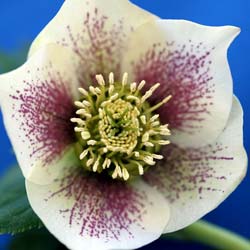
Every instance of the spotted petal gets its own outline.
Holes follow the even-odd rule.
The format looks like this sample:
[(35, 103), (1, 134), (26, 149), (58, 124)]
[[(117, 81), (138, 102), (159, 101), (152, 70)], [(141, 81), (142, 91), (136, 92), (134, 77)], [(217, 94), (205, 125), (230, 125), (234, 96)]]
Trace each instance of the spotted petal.
[(66, 48), (62, 48), (57, 45), (50, 45), (42, 49), (31, 58), (20, 68), (10, 73), (0, 76), (0, 103), (6, 128), (11, 141), (19, 163), (25, 177), (35, 182), (50, 182), (56, 172), (57, 167), (67, 160), (73, 160), (74, 154), (70, 146), (74, 140), (74, 133), (70, 119), (74, 114), (75, 110), (73, 100), (77, 95), (77, 87), (79, 83), (77, 76), (77, 70), (78, 60), (72, 52)]
[(124, 48), (124, 41), (126, 41), (128, 36), (135, 28), (149, 20), (155, 19), (156, 17), (137, 7), (127, 0), (111, 0), (107, 1), (103, 0), (67, 0), (64, 4), (59, 12), (56, 16), (45, 28), (35, 40), (30, 51), (30, 55), (42, 46), (48, 43), (58, 43), (64, 46), (71, 48), (81, 59), (85, 69), (85, 73), (82, 80), (86, 83), (90, 84), (92, 79), (95, 74), (101, 73), (105, 75), (112, 71), (118, 78), (120, 75), (120, 63)]
[(169, 123), (173, 135), (171, 141), (181, 146), (200, 146), (208, 144), (212, 142), (217, 138), (224, 128), (228, 119), (232, 104), (232, 80), (227, 60), (227, 51), (228, 47), (232, 41), (239, 32), (238, 28), (229, 26), (219, 27), (211, 27), (199, 25), (191, 22), (179, 20), (159, 20), (142, 26), (132, 34), (123, 66), (123, 70), (131, 73), (133, 80), (140, 81), (144, 79), (147, 83), (145, 90), (158, 81), (162, 85), (149, 100), (152, 104), (157, 103), (166, 96), (172, 95), (172, 99), (158, 110), (164, 123)]
[(40, 186), (26, 181), (26, 187), (30, 203), (33, 209), (41, 219), (51, 233), (70, 249), (75, 250), (102, 250), (138, 248), (155, 240), (161, 235), (169, 219), (169, 208), (167, 203), (163, 196), (154, 189), (151, 188), (140, 180), (130, 183), (121, 182), (103, 178), (103, 176), (84, 175), (80, 168), (71, 167), (62, 171), (62, 176), (49, 185)]
[(247, 158), (243, 145), (242, 124), (243, 113), (239, 102), (235, 99), (233, 102), (233, 106), (228, 123), (226, 128), (216, 141), (212, 144), (201, 148), (181, 148), (175, 145), (166, 147), (164, 151), (165, 159), (155, 170), (148, 173), (145, 178), (149, 184), (156, 187), (166, 198), (171, 204), (171, 216), (170, 221), (165, 230), (166, 233), (178, 230), (191, 224), (219, 205), (238, 185), (246, 174)]

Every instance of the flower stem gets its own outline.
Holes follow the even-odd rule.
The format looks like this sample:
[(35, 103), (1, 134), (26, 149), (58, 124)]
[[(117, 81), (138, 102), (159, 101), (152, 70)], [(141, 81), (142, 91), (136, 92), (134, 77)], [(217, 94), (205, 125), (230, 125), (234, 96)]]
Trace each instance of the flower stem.
[(198, 242), (204, 244), (208, 246), (214, 247), (219, 250), (250, 250), (250, 241), (241, 236), (227, 230), (223, 228), (204, 221), (198, 221), (192, 225), (182, 230), (175, 233), (165, 235), (162, 237), (166, 238), (193, 241)]

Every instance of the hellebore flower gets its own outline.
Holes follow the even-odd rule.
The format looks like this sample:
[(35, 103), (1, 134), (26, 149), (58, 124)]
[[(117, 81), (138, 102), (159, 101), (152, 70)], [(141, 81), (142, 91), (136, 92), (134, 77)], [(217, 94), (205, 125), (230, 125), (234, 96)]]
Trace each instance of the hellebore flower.
[(233, 96), (231, 75), (227, 60), (227, 49), (239, 32), (238, 28), (230, 26), (218, 27), (209, 27), (182, 20), (162, 20), (138, 8), (125, 0), (114, 0), (104, 1), (66, 0), (58, 14), (41, 33), (32, 45), (27, 62), (17, 70), (0, 76), (0, 102), (7, 131), (26, 180), (26, 188), (31, 206), (51, 233), (72, 250), (106, 250), (138, 248), (155, 240), (162, 234), (178, 230), (191, 224), (216, 207), (235, 189), (245, 175), (247, 159), (243, 145), (242, 126), (242, 111), (239, 101)]

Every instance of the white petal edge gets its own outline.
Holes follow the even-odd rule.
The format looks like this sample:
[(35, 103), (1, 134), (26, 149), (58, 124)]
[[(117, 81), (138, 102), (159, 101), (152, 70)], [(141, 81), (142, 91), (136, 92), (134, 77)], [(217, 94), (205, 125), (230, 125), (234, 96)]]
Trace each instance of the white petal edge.
[[(176, 157), (177, 163), (172, 165), (172, 171), (169, 170), (170, 166), (164, 170), (166, 173), (165, 178), (159, 177), (158, 190), (170, 201), (171, 213), (171, 217), (169, 222), (165, 229), (164, 233), (170, 233), (181, 229), (193, 223), (214, 209), (230, 195), (240, 183), (246, 174), (247, 166), (247, 156), (243, 144), (243, 112), (240, 104), (238, 100), (234, 97), (233, 106), (227, 126), (213, 145), (197, 149), (194, 148), (188, 153), (190, 158), (185, 157), (181, 160), (187, 149), (182, 150), (180, 158)], [(160, 182), (164, 185), (160, 187)]]
[[(138, 81), (151, 79), (155, 71), (156, 78), (152, 79), (153, 83), (160, 82), (162, 85), (158, 93), (154, 100), (158, 98), (157, 102), (168, 95), (173, 95), (172, 98), (166, 106), (166, 109), (172, 107), (172, 113), (168, 115), (161, 111), (164, 118), (168, 116), (173, 120), (173, 125), (178, 120), (183, 120), (182, 128), (172, 129), (172, 134), (171, 141), (181, 146), (202, 146), (211, 143), (217, 138), (224, 128), (227, 122), (230, 112), (232, 104), (232, 79), (227, 59), (227, 51), (230, 44), (240, 32), (239, 28), (231, 26), (212, 27), (200, 25), (189, 21), (181, 20), (158, 20), (140, 26), (131, 36), (128, 42), (128, 51), (124, 60), (122, 69), (129, 72), (132, 79)], [(155, 61), (145, 60), (140, 64), (148, 51), (154, 51), (157, 56), (160, 49), (165, 49), (161, 58), (164, 58), (166, 64), (156, 65)], [(190, 60), (194, 69), (197, 62), (195, 59), (199, 60), (199, 68), (194, 70), (185, 72), (185, 68), (190, 70)], [(168, 52), (175, 53), (181, 57), (172, 59), (174, 55), (169, 56)], [(196, 85), (195, 90), (191, 91), (192, 86), (194, 86), (190, 77), (195, 77), (193, 81)], [(164, 92), (164, 86), (177, 93)], [(188, 110), (182, 110), (183, 106), (193, 106)], [(188, 104), (185, 100), (189, 98), (193, 101)], [(140, 70), (140, 74), (134, 65), (138, 66)], [(214, 78), (211, 80), (205, 80), (210, 76)], [(183, 67), (175, 66), (175, 62), (177, 66), (183, 63)], [(193, 95), (201, 95), (198, 99)], [(190, 86), (187, 90), (183, 86)], [(177, 86), (175, 80), (180, 82)], [(206, 58), (206, 52), (210, 53)], [(188, 78), (183, 74), (189, 74)], [(157, 66), (152, 68), (151, 64)], [(164, 55), (169, 59), (165, 60)], [(208, 75), (204, 72), (208, 70)], [(205, 104), (208, 108), (203, 108)], [(179, 108), (182, 113), (178, 113)], [(193, 59), (191, 56), (198, 57)], [(197, 118), (202, 120), (196, 121)], [(212, 106), (209, 102), (213, 102)], [(201, 112), (198, 110), (205, 110)]]
[[(111, 29), (115, 25), (119, 25), (121, 20), (124, 24), (124, 28), (123, 33), (126, 35), (131, 32), (131, 30), (150, 20), (158, 18), (152, 14), (139, 8), (127, 0), (109, 0), (108, 2), (103, 0), (96, 0), (92, 1), (84, 0), (66, 0), (58, 13), (48, 25), (44, 29), (38, 36), (34, 41), (30, 49), (29, 56), (30, 56), (41, 47), (49, 43), (55, 43), (61, 41), (63, 38), (65, 43), (66, 44), (71, 42), (69, 37), (67, 37), (67, 26), (71, 26), (71, 31), (73, 35), (77, 40), (77, 36), (82, 36), (84, 19), (86, 18), (87, 12), (90, 16), (94, 16), (97, 8), (100, 15), (108, 18), (108, 22), (107, 26)], [(87, 45), (90, 38), (86, 35), (84, 41)], [(85, 46), (84, 44), (80, 44), (80, 47)], [(72, 48), (72, 44), (68, 47)]]
[[(54, 44), (50, 44), (36, 53), (22, 66), (16, 70), (0, 76), (0, 104), (6, 129), (17, 157), (18, 162), (25, 177), (34, 182), (48, 184), (58, 175), (58, 169), (69, 161), (75, 161), (75, 157), (74, 150), (71, 146), (71, 142), (67, 145), (63, 145), (64, 139), (64, 134), (57, 133), (61, 140), (54, 138), (46, 139), (49, 134), (57, 131), (55, 124), (62, 125), (63, 129), (65, 124), (58, 121), (61, 119), (52, 120), (57, 110), (51, 110), (51, 107), (58, 106), (64, 107), (64, 105), (73, 106), (73, 97), (78, 98), (77, 88), (79, 83), (77, 77), (78, 58), (69, 50)], [(43, 150), (47, 149), (49, 146), (50, 148), (47, 153), (52, 157), (52, 152), (55, 152), (54, 158), (48, 163), (44, 164), (46, 156)], [(59, 108), (58, 116), (69, 116), (69, 114), (63, 114), (64, 108)], [(62, 99), (56, 100), (56, 98), (63, 97), (65, 93), (66, 96), (62, 103)], [(56, 94), (58, 86), (63, 93)], [(58, 150), (57, 146), (59, 143), (62, 148)], [(48, 87), (51, 81), (52, 89)], [(44, 114), (37, 113), (44, 110)], [(54, 115), (49, 115), (50, 111)], [(46, 107), (50, 110), (45, 111)], [(60, 155), (56, 155), (57, 151)]]
[[(52, 194), (63, 188), (56, 180), (53, 184), (46, 186), (41, 186), (31, 183), (26, 180), (26, 187), (28, 198), (33, 209), (40, 218), (48, 230), (60, 241), (72, 250), (90, 250), (135, 249), (143, 246), (159, 238), (163, 231), (170, 217), (168, 204), (162, 195), (159, 194), (156, 190), (151, 188), (140, 180), (131, 184), (129, 184), (133, 191), (129, 191), (128, 200), (123, 200), (127, 193), (119, 188), (112, 186), (113, 184), (106, 185), (104, 184), (96, 184), (92, 187), (91, 180), (85, 179), (83, 185), (75, 184), (78, 188), (74, 190), (78, 193), (71, 196), (72, 192), (58, 192), (54, 197)], [(131, 198), (135, 190), (137, 196), (147, 197), (147, 201), (143, 198)], [(94, 235), (90, 236), (89, 225), (92, 225), (91, 230)], [(75, 205), (77, 201), (72, 197), (76, 195), (79, 205)], [(86, 224), (81, 234), (80, 234), (85, 219)], [(104, 213), (111, 218), (102, 217)], [(113, 200), (107, 200), (107, 197), (113, 197)], [(131, 223), (128, 227), (127, 222), (132, 219)], [(92, 223), (94, 217), (96, 227)], [(122, 228), (120, 225), (119, 219), (122, 221)], [(112, 232), (117, 238), (112, 238)], [(123, 204), (120, 211), (118, 207)], [(110, 192), (106, 193), (108, 187)], [(133, 204), (129, 203), (133, 199)], [(142, 216), (139, 220), (137, 216)], [(67, 214), (68, 210), (72, 213)], [(104, 233), (100, 234), (101, 229)], [(143, 210), (140, 211), (140, 205)], [(79, 210), (80, 207), (85, 210)], [(69, 223), (70, 218), (73, 220)]]

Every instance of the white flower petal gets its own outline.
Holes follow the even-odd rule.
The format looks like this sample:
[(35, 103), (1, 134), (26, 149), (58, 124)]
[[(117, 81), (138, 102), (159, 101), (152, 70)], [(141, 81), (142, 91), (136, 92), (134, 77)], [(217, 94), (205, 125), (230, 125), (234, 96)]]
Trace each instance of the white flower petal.
[(14, 71), (0, 76), (0, 103), (6, 128), (10, 138), (20, 166), (25, 177), (37, 183), (49, 183), (57, 173), (56, 169), (61, 167), (62, 163), (72, 158), (72, 152), (71, 145), (74, 140), (74, 131), (70, 119), (74, 115), (75, 109), (73, 100), (74, 95), (77, 99), (77, 89), (79, 82), (77, 78), (77, 66), (78, 58), (69, 50), (56, 45), (51, 44), (38, 52), (21, 67)]
[(145, 178), (150, 185), (156, 186), (161, 193), (165, 195), (171, 206), (171, 216), (170, 221), (165, 230), (165, 233), (175, 231), (185, 227), (191, 224), (218, 206), (238, 185), (246, 174), (247, 160), (247, 156), (243, 146), (243, 136), (242, 132), (243, 120), (243, 115), (241, 107), (238, 101), (234, 99), (232, 111), (226, 128), (216, 141), (212, 144), (201, 148), (189, 148), (181, 149), (174, 145), (165, 147), (165, 161), (155, 169), (147, 174)]
[(109, 72), (114, 72), (116, 77), (119, 77), (120, 71), (120, 64), (121, 58), (124, 48), (124, 43), (127, 39), (129, 33), (142, 24), (149, 20), (155, 19), (156, 17), (130, 3), (128, 0), (90, 0), (66, 0), (60, 11), (38, 36), (33, 43), (30, 51), (30, 55), (42, 46), (49, 43), (57, 43), (70, 48), (81, 58), (85, 73), (82, 80), (89, 85), (95, 75), (101, 73), (106, 76)]
[(168, 95), (172, 95), (172, 99), (158, 110), (164, 123), (169, 123), (172, 134), (171, 141), (181, 146), (202, 146), (213, 142), (219, 135), (224, 128), (228, 119), (232, 103), (232, 80), (230, 71), (227, 60), (227, 50), (230, 44), (239, 33), (239, 29), (231, 26), (217, 27), (209, 27), (186, 21), (180, 20), (159, 20), (139, 27), (132, 35), (129, 42), (128, 49), (123, 66), (123, 70), (129, 72), (133, 77), (133, 81), (147, 80), (146, 89), (157, 82), (161, 83), (161, 87), (157, 90), (150, 100), (152, 104), (156, 103)]
[(114, 250), (134, 250), (132, 249), (111, 249)]
[(62, 178), (55, 180), (53, 184), (40, 186), (26, 181), (26, 187), (28, 196), (30, 203), (36, 214), (40, 217), (44, 224), (53, 235), (70, 249), (75, 250), (96, 250), (125, 249), (138, 248), (155, 240), (161, 235), (169, 219), (169, 207), (166, 201), (162, 195), (139, 179), (133, 183), (116, 182), (111, 179), (105, 179), (100, 176), (87, 175), (82, 172), (80, 168), (76, 168), (72, 167), (62, 172)]

